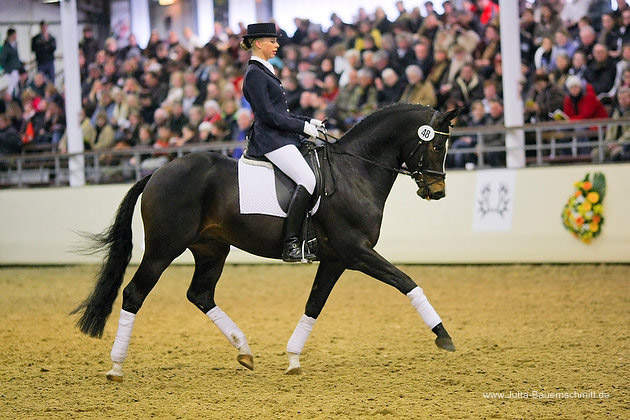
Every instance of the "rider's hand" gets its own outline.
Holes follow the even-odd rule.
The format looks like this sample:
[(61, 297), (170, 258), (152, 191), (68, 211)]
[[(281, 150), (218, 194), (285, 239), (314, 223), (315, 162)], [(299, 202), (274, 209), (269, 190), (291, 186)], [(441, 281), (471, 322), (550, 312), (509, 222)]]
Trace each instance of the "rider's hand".
[(305, 135), (309, 137), (316, 138), (318, 137), (318, 132), (317, 127), (313, 124), (305, 121), (303, 131)]
[(310, 123), (318, 128), (324, 126), (324, 122), (318, 119), (312, 118), (310, 121)]

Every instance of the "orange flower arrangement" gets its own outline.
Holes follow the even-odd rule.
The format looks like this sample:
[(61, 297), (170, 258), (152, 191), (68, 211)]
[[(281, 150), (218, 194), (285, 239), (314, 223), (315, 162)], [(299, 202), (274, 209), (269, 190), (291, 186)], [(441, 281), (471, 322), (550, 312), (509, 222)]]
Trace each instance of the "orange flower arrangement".
[(587, 174), (583, 180), (575, 183), (576, 190), (569, 199), (562, 212), (561, 217), (565, 228), (584, 243), (590, 243), (590, 241), (601, 233), (601, 226), (604, 222), (602, 202), (606, 191), (605, 175), (599, 172), (594, 174), (592, 183), (590, 179), (590, 174)]

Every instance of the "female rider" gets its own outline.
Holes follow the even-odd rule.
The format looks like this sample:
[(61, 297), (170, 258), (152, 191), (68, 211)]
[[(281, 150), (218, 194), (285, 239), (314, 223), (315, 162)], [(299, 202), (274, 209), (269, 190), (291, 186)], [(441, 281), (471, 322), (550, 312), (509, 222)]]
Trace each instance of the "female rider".
[(249, 24), (240, 47), (252, 53), (244, 77), (243, 92), (254, 113), (253, 129), (250, 131), (247, 155), (258, 157), (264, 156), (295, 182), (297, 186), (291, 199), (283, 231), (283, 248), (282, 257), (285, 262), (296, 262), (305, 259), (314, 259), (315, 255), (307, 253), (303, 256), (301, 249), (301, 230), (316, 183), (315, 176), (298, 149), (301, 142), (301, 135), (317, 137), (318, 132), (317, 127), (322, 125), (322, 121), (292, 114), (287, 107), (286, 93), (268, 60), (276, 55), (278, 47), (276, 28), (274, 23)]

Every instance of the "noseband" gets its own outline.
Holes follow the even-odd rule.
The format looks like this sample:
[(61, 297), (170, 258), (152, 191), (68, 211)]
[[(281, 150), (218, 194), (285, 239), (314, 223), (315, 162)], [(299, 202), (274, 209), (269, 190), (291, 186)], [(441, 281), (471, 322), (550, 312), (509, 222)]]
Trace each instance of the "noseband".
[[(408, 162), (414, 155), (420, 151), (420, 158), (416, 167), (413, 171), (409, 171), (407, 175), (414, 179), (418, 185), (422, 184), (423, 187), (427, 188), (431, 185), (441, 180), (445, 179), (446, 175), (444, 171), (437, 171), (425, 168), (425, 158), (428, 146), (428, 141), (420, 140), (405, 160), (403, 162)], [(432, 127), (435, 120), (439, 112), (435, 111), (428, 125)], [(429, 175), (437, 178), (432, 182), (427, 184), (424, 175)], [(449, 137), (449, 133), (442, 132), (433, 130), (435, 134)]]

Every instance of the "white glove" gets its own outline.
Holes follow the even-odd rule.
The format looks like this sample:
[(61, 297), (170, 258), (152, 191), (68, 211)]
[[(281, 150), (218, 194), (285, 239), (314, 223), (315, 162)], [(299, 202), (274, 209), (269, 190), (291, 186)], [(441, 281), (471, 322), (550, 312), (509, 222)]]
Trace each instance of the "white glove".
[(313, 118), (310, 120), (310, 124), (311, 124), (317, 127), (317, 128), (325, 126), (324, 125), (323, 121)]
[(309, 137), (313, 138), (317, 138), (318, 134), (318, 131), (316, 126), (311, 123), (305, 121), (304, 126), (303, 132)]

